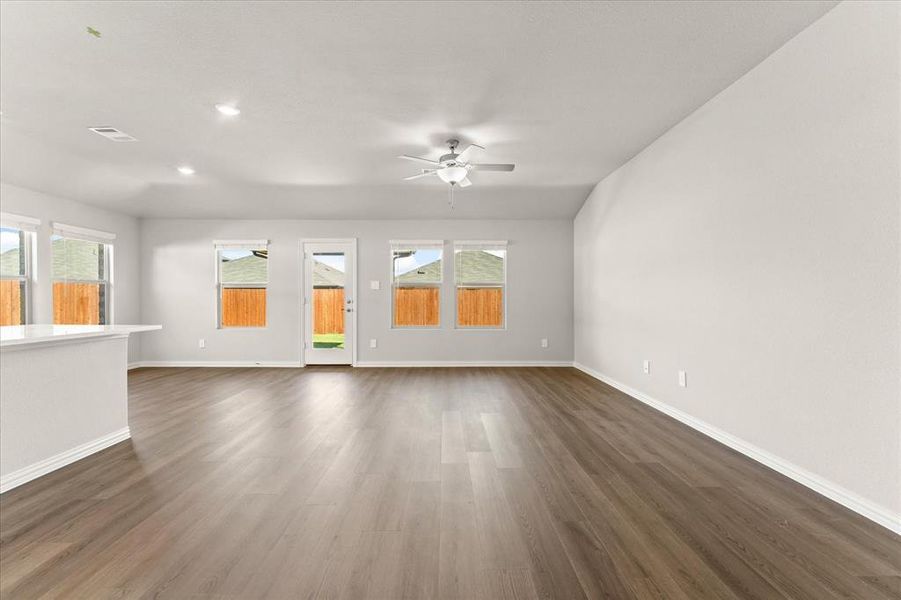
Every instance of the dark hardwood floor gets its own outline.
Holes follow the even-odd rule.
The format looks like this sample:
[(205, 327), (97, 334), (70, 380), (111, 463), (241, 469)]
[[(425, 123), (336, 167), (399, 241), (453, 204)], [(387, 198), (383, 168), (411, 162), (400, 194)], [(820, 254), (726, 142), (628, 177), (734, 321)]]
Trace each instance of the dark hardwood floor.
[(0, 496), (0, 592), (3, 598), (200, 598), (211, 599), (298, 598), (591, 598), (719, 598), (874, 599), (901, 598), (901, 538), (571, 368), (357, 369), (326, 367), (304, 369), (144, 369), (129, 374), (132, 439)]

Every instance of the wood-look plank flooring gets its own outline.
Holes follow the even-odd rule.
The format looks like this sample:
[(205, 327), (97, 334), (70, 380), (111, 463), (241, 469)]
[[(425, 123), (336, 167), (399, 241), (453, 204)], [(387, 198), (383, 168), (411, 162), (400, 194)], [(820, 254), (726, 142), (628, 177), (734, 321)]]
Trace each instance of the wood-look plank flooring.
[(572, 598), (756, 599), (901, 598), (901, 538), (583, 374), (568, 368), (376, 369), (319, 367), (303, 369), (145, 369), (129, 373), (131, 439), (0, 496), (0, 594), (3, 598), (346, 599), (501, 599)]

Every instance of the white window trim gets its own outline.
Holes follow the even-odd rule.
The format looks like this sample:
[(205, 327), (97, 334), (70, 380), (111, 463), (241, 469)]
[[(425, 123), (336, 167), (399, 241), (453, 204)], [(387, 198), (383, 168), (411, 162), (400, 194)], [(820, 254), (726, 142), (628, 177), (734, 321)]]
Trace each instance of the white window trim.
[[(444, 278), (445, 258), (445, 240), (389, 240), (390, 251), (389, 280), (390, 293), (389, 314), (389, 329), (403, 331), (433, 331), (442, 329), (442, 302)], [(438, 321), (437, 325), (417, 326), (399, 326), (395, 325), (394, 313), (395, 309), (395, 277), (394, 252), (407, 250), (441, 250), (442, 267), (439, 281), (430, 283), (409, 283), (404, 286), (409, 287), (437, 288), (439, 292), (439, 298)]]
[(392, 250), (431, 249), (444, 249), (444, 240), (389, 240), (389, 244)]
[(495, 250), (506, 250), (509, 243), (505, 240), (455, 240), (453, 243), (455, 249), (472, 249)]
[(217, 249), (236, 250), (253, 250), (263, 248), (267, 248), (267, 251), (270, 243), (268, 239), (260, 239), (258, 240), (213, 240), (214, 247)]
[(36, 232), (41, 223), (39, 219), (31, 217), (4, 212), (0, 212), (0, 227), (14, 228), (33, 233)]
[[(269, 280), (269, 266), (267, 262), (267, 282), (241, 283), (226, 283), (221, 280), (221, 269), (220, 250), (255, 250), (266, 249), (268, 254), (270, 242), (266, 239), (259, 240), (213, 240), (214, 254), (215, 283), (217, 298), (216, 302), (217, 306), (215, 328), (222, 330), (263, 330), (269, 328), (269, 313), (268, 308), (269, 296), (268, 292)], [(261, 326), (230, 326), (226, 327), (222, 325), (222, 300), (223, 290), (229, 288), (241, 288), (266, 289), (266, 324)]]
[[(506, 331), (508, 323), (507, 305), (508, 307), (507, 277), (509, 254), (507, 240), (465, 240), (453, 242), (454, 258), (453, 264), (454, 308), (454, 329), (464, 331)], [(457, 250), (504, 250), (502, 294), (503, 305), (502, 326), (461, 326), (458, 321), (458, 315), (459, 289), (462, 285), (457, 282), (457, 267), (456, 254)], [(462, 287), (498, 287), (497, 283), (467, 282)]]
[(52, 230), (52, 234), (67, 238), (101, 243), (110, 245), (117, 237), (115, 233), (55, 222), (51, 223)]

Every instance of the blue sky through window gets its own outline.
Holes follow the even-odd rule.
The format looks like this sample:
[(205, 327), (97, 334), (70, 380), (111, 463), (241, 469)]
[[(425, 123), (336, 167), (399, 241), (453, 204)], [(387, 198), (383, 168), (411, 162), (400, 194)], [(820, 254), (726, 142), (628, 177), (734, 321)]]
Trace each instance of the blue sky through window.
[(251, 255), (253, 253), (249, 250), (245, 250), (223, 249), (221, 252), (222, 258), (226, 260), (234, 260), (246, 257)]

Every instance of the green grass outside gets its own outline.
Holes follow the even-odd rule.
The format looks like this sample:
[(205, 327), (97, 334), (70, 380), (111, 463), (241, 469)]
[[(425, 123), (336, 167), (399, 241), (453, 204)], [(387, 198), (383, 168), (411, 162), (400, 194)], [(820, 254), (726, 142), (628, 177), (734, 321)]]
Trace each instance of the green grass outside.
[(344, 348), (345, 335), (342, 333), (329, 333), (325, 334), (313, 334), (313, 348)]

